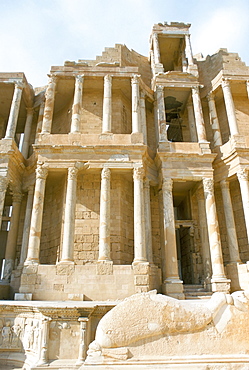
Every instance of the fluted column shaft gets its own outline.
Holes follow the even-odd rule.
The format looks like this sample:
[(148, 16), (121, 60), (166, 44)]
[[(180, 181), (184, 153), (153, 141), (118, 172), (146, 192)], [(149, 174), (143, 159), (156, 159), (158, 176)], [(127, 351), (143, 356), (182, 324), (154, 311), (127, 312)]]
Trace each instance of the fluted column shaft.
[(28, 246), (30, 229), (30, 225), (32, 210), (33, 201), (34, 193), (34, 187), (32, 184), (28, 189), (28, 193), (27, 200), (25, 216), (23, 231), (22, 244), (20, 258), (20, 265), (23, 265), (26, 259), (27, 255)]
[(214, 188), (213, 179), (207, 178), (203, 178), (203, 183), (205, 200), (205, 204), (207, 223), (208, 232), (210, 249), (210, 253), (213, 273), (212, 278), (212, 282), (220, 279), (226, 279), (224, 269), (222, 253), (220, 237), (218, 221), (215, 201), (214, 194)]
[(146, 251), (144, 228), (144, 222), (143, 218), (144, 216), (144, 212), (143, 205), (144, 207), (143, 198), (144, 197), (143, 190), (143, 182), (144, 172), (142, 168), (134, 168), (133, 172), (134, 190), (134, 263), (147, 262)]
[(146, 102), (146, 97), (144, 92), (141, 92), (140, 97), (140, 119), (142, 130), (144, 141), (145, 144), (147, 144), (147, 128), (146, 111), (146, 105), (145, 100)]
[(53, 76), (50, 76), (45, 95), (45, 104), (43, 117), (42, 130), (42, 134), (49, 133), (51, 133), (53, 116), (55, 97), (56, 87), (57, 77), (52, 75)]
[(139, 77), (138, 75), (134, 75), (131, 80), (132, 90), (132, 133), (136, 133), (141, 132), (140, 116), (139, 103), (140, 98), (139, 87)]
[(167, 137), (166, 124), (166, 117), (164, 99), (164, 87), (162, 86), (158, 86), (156, 87), (157, 105), (157, 112), (158, 124), (159, 138), (159, 142), (164, 142), (168, 141)]
[(27, 257), (25, 264), (39, 264), (40, 245), (41, 231), (42, 225), (42, 221), (44, 202), (45, 189), (47, 174), (48, 176), (48, 170), (46, 166), (38, 165), (36, 172), (36, 179), (34, 197), (32, 212), (30, 229), (28, 250)]
[(27, 115), (25, 125), (23, 142), (21, 151), (24, 157), (24, 158), (28, 158), (29, 147), (31, 130), (32, 128), (33, 112), (33, 108), (27, 108)]
[(16, 82), (15, 85), (14, 92), (11, 105), (9, 117), (6, 131), (5, 138), (10, 138), (14, 139), (16, 131), (16, 129), (18, 118), (20, 108), (22, 93), (23, 88), (23, 84), (19, 82)]
[(148, 179), (147, 178), (144, 182), (144, 211), (145, 231), (145, 235), (146, 249), (148, 262), (153, 263), (153, 259), (152, 240), (152, 233), (151, 214), (150, 193), (150, 184)]
[(102, 133), (110, 133), (112, 129), (111, 127), (112, 123), (112, 76), (108, 75), (107, 74), (104, 78), (104, 89), (103, 108), (103, 118)]
[(188, 34), (186, 35), (185, 36), (185, 50), (186, 56), (188, 60), (188, 65), (192, 65), (194, 64), (193, 57), (192, 49), (190, 39), (190, 35)]
[(103, 168), (101, 175), (101, 180), (100, 203), (100, 215), (99, 238), (99, 254), (98, 261), (111, 261), (110, 250), (110, 186), (111, 172), (109, 168)]
[(209, 93), (207, 96), (208, 103), (209, 109), (210, 122), (211, 124), (213, 135), (214, 147), (220, 146), (222, 145), (222, 141), (219, 123), (214, 97), (213, 93)]
[(227, 114), (228, 122), (230, 130), (231, 135), (239, 135), (239, 133), (237, 121), (236, 116), (234, 103), (232, 95), (229, 81), (226, 79), (222, 81), (222, 87), (225, 103), (226, 110)]
[(242, 201), (243, 208), (245, 221), (247, 233), (248, 243), (249, 241), (249, 188), (248, 173), (246, 169), (240, 169), (242, 170), (238, 171), (237, 176), (239, 181), (241, 193)]
[(63, 240), (62, 249), (61, 262), (67, 263), (74, 262), (74, 242), (75, 220), (76, 199), (77, 181), (78, 168), (74, 167), (69, 167), (68, 170), (67, 184), (66, 199), (65, 210), (64, 223)]
[(192, 103), (188, 103), (187, 105), (188, 119), (190, 132), (191, 142), (197, 142), (197, 138), (196, 127), (194, 114), (193, 105)]
[(19, 220), (20, 216), (20, 211), (22, 198), (22, 194), (20, 193), (14, 193), (12, 199), (12, 211), (10, 223), (10, 228), (8, 234), (7, 242), (6, 244), (5, 259), (5, 263), (3, 277), (4, 280), (9, 280), (14, 266), (14, 264), (16, 253), (16, 249), (18, 233)]
[(166, 279), (164, 279), (168, 282), (172, 281), (179, 280), (178, 266), (177, 257), (177, 251), (175, 229), (175, 223), (173, 201), (173, 197), (172, 193), (173, 183), (172, 179), (168, 178), (164, 178), (162, 186), (163, 198), (163, 203), (164, 225), (164, 244), (165, 242), (164, 249), (165, 247)]
[(160, 58), (160, 51), (159, 44), (158, 35), (159, 34), (155, 33), (153, 35), (153, 44), (154, 56), (154, 60), (155, 64), (159, 64), (161, 63)]
[(206, 135), (205, 126), (204, 122), (202, 109), (200, 96), (199, 91), (199, 87), (197, 86), (193, 87), (192, 88), (192, 94), (194, 111), (198, 140), (199, 143), (203, 142), (207, 142)]
[(227, 236), (228, 245), (230, 257), (230, 262), (241, 262), (239, 254), (239, 250), (236, 232), (236, 228), (234, 218), (231, 197), (229, 187), (229, 182), (224, 180), (220, 182), (222, 194), (223, 203), (224, 207), (224, 212), (226, 224)]
[(72, 117), (71, 128), (70, 132), (72, 133), (76, 133), (80, 132), (80, 119), (82, 104), (83, 83), (83, 75), (78, 75), (76, 76), (75, 77), (75, 85), (74, 98), (72, 110)]

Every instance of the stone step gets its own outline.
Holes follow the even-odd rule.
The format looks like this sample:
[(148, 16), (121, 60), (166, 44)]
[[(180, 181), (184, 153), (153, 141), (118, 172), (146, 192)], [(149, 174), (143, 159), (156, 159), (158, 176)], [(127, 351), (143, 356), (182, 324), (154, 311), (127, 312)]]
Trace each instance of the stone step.
[(194, 292), (196, 291), (201, 292), (199, 291), (203, 292), (206, 292), (205, 287), (204, 289), (203, 285), (200, 284), (187, 285), (185, 283), (184, 288), (184, 292), (190, 292), (194, 291)]

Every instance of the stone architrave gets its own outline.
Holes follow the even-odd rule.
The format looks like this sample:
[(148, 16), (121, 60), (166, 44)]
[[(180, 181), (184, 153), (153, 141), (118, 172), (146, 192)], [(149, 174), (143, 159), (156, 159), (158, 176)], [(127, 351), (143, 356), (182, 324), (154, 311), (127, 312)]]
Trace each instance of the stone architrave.
[(38, 164), (36, 171), (36, 177), (34, 197), (32, 212), (31, 219), (28, 250), (27, 258), (24, 265), (33, 264), (39, 264), (40, 245), (41, 231), (42, 225), (42, 221), (44, 202), (46, 180), (48, 173), (48, 169), (46, 166)]
[(144, 184), (144, 211), (145, 231), (145, 240), (146, 244), (147, 258), (149, 263), (153, 264), (153, 259), (152, 240), (152, 235), (151, 228), (152, 230), (151, 221), (151, 216), (150, 195), (150, 183), (148, 179), (145, 179)]
[(139, 82), (139, 75), (134, 75), (131, 80), (132, 90), (132, 133), (137, 133), (141, 132), (140, 113), (140, 101)]
[(45, 95), (45, 104), (43, 117), (42, 130), (42, 134), (44, 134), (51, 133), (53, 116), (55, 97), (57, 77), (58, 76), (52, 75), (49, 76), (49, 81), (47, 87)]
[(110, 190), (111, 172), (109, 168), (103, 168), (101, 175), (101, 180), (100, 203), (100, 209), (99, 244), (99, 254), (98, 261), (111, 261), (110, 250)]
[(196, 127), (194, 113), (193, 106), (192, 102), (189, 102), (187, 105), (188, 119), (190, 132), (191, 142), (197, 142), (197, 138)]
[(33, 113), (33, 108), (27, 108), (27, 115), (25, 125), (23, 141), (22, 147), (21, 151), (24, 157), (24, 158), (28, 158), (29, 147), (30, 141), (30, 136), (32, 127)]
[(71, 133), (79, 133), (80, 131), (80, 119), (82, 104), (83, 85), (83, 81), (84, 75), (78, 75), (76, 76), (75, 77), (75, 85), (74, 98), (72, 110), (72, 112)]
[(112, 129), (111, 127), (112, 123), (112, 76), (108, 75), (107, 74), (104, 78), (104, 88), (103, 107), (103, 116), (102, 133), (110, 133)]
[(13, 194), (12, 199), (12, 211), (10, 223), (10, 228), (8, 234), (7, 242), (6, 245), (5, 258), (5, 262), (3, 276), (3, 280), (9, 281), (11, 276), (11, 273), (13, 269), (15, 260), (18, 232), (20, 213), (21, 204), (22, 198), (22, 194), (17, 192)]
[(215, 201), (214, 192), (214, 183), (213, 179), (209, 178), (203, 178), (203, 186), (204, 190), (205, 204), (207, 223), (210, 250), (210, 254), (212, 266), (212, 277), (211, 282), (213, 291), (223, 291), (228, 292), (230, 288), (230, 281), (226, 277), (224, 269), (222, 253), (220, 237), (218, 221)]
[(69, 167), (68, 170), (67, 184), (66, 199), (65, 211), (64, 222), (63, 240), (62, 247), (62, 252), (61, 259), (60, 263), (74, 263), (74, 240), (75, 218), (76, 198), (77, 182), (78, 168), (74, 166), (75, 167)]
[(146, 110), (146, 106), (145, 101), (146, 103), (146, 97), (144, 91), (141, 91), (140, 98), (140, 116), (141, 128), (143, 135), (145, 145), (146, 143), (147, 145), (147, 127)]
[(231, 197), (229, 187), (229, 182), (224, 180), (220, 182), (222, 194), (223, 203), (224, 207), (224, 212), (226, 224), (227, 235), (228, 245), (230, 257), (230, 262), (237, 263), (237, 262), (241, 262), (239, 253), (239, 249), (236, 232), (236, 228), (234, 218)]
[(77, 320), (80, 322), (80, 337), (79, 354), (78, 359), (76, 365), (79, 365), (83, 363), (86, 357), (86, 353), (87, 345), (86, 341), (87, 339), (87, 324), (89, 319), (85, 317), (81, 317)]
[(202, 109), (200, 96), (199, 91), (199, 86), (196, 86), (192, 87), (192, 95), (193, 101), (194, 113), (196, 125), (197, 134), (199, 143), (207, 142), (206, 135), (205, 126), (204, 122)]
[(144, 204), (143, 200), (144, 196), (143, 191), (143, 183), (144, 171), (142, 167), (138, 167), (133, 169), (134, 192), (134, 259), (133, 264), (137, 264), (147, 262), (146, 251), (145, 239), (144, 228), (144, 219), (143, 221), (144, 214), (144, 210), (143, 208)]
[(31, 185), (28, 189), (28, 193), (27, 200), (25, 217), (24, 224), (23, 232), (22, 243), (20, 258), (20, 265), (23, 265), (26, 259), (27, 255), (28, 246), (30, 229), (30, 225), (32, 210), (33, 201), (34, 193), (34, 185)]
[(166, 122), (166, 117), (164, 99), (164, 87), (162, 86), (156, 86), (157, 107), (158, 130), (159, 132), (159, 142), (166, 142), (168, 141), (167, 137)]
[(242, 201), (243, 208), (245, 221), (247, 233), (248, 243), (249, 241), (249, 189), (248, 172), (244, 167), (237, 172), (237, 176), (239, 181), (241, 193)]
[(239, 135), (238, 123), (237, 122), (236, 116), (234, 103), (231, 90), (230, 84), (228, 79), (223, 79), (222, 82), (222, 87), (224, 98), (227, 115), (228, 121), (229, 126), (231, 135)]
[(208, 104), (209, 108), (210, 121), (212, 129), (213, 135), (214, 147), (220, 146), (222, 145), (222, 141), (219, 123), (218, 117), (216, 109), (214, 96), (212, 92), (207, 95)]
[(22, 93), (23, 89), (24, 86), (22, 82), (15, 82), (15, 85), (13, 97), (11, 105), (9, 117), (6, 131), (5, 138), (10, 138), (14, 139), (16, 131), (16, 129), (18, 118), (21, 102)]
[(194, 64), (193, 57), (192, 49), (190, 40), (190, 36), (191, 35), (187, 34), (185, 36), (185, 50), (186, 56), (188, 60), (188, 65), (192, 65)]

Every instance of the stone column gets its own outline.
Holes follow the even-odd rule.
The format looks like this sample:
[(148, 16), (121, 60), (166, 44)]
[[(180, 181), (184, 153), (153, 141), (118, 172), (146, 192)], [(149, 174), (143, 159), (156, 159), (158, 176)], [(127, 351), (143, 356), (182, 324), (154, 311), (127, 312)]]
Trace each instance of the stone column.
[(107, 74), (104, 78), (104, 89), (103, 108), (103, 116), (102, 133), (111, 133), (112, 129), (111, 127), (112, 123), (112, 76), (108, 75)]
[(155, 64), (159, 64), (161, 63), (160, 58), (160, 51), (159, 44), (158, 35), (159, 34), (155, 33), (153, 35), (153, 44), (154, 56), (154, 60)]
[(214, 186), (213, 179), (209, 178), (203, 178), (204, 195), (205, 199), (205, 204), (207, 223), (208, 234), (209, 240), (211, 261), (212, 265), (212, 271), (213, 273), (211, 281), (213, 291), (221, 291), (228, 292), (230, 288), (230, 282), (225, 276), (220, 238), (218, 221), (214, 193)]
[(247, 92), (248, 98), (249, 100), (249, 80), (247, 80), (246, 83)]
[(12, 271), (14, 267), (15, 258), (16, 254), (17, 239), (18, 235), (18, 228), (19, 224), (20, 212), (22, 198), (22, 194), (20, 193), (14, 193), (12, 197), (12, 211), (10, 223), (10, 228), (8, 234), (7, 242), (6, 244), (5, 259), (5, 263), (3, 275), (3, 280), (10, 281)]
[(132, 133), (136, 133), (141, 132), (140, 116), (139, 105), (140, 94), (139, 91), (139, 75), (134, 75), (131, 80), (132, 90)]
[(9, 117), (6, 131), (5, 138), (10, 138), (14, 139), (16, 131), (16, 129), (18, 118), (20, 108), (22, 92), (23, 88), (24, 87), (22, 82), (16, 82), (15, 85), (14, 92), (11, 105)]
[(148, 179), (145, 179), (144, 184), (144, 211), (145, 231), (145, 240), (146, 244), (147, 258), (149, 263), (153, 264), (153, 259), (152, 238), (152, 234), (151, 215), (150, 194), (150, 184)]
[(73, 133), (79, 133), (80, 131), (80, 120), (82, 104), (83, 83), (83, 75), (78, 75), (76, 76), (75, 77), (75, 85), (74, 98), (72, 110), (72, 117), (71, 128), (70, 132)]
[(229, 126), (231, 135), (239, 135), (238, 125), (237, 122), (234, 104), (232, 95), (229, 81), (228, 79), (224, 79), (223, 81), (222, 79), (222, 87), (224, 98), (227, 115), (228, 121)]
[(164, 229), (164, 236), (165, 262), (166, 266), (165, 267), (166, 279), (164, 280), (163, 287), (166, 294), (178, 298), (183, 298), (183, 287), (182, 282), (179, 277), (178, 266), (177, 250), (175, 228), (175, 223), (172, 191), (173, 187), (173, 183), (172, 179), (168, 178), (164, 178), (162, 186), (163, 198), (163, 207)]
[(43, 119), (42, 128), (42, 134), (44, 134), (51, 133), (53, 116), (55, 97), (56, 87), (57, 77), (53, 75), (49, 75), (49, 81), (47, 87), (45, 95), (45, 103)]
[(247, 233), (248, 243), (249, 241), (249, 188), (248, 173), (246, 169), (244, 168), (237, 172), (237, 176), (239, 181), (241, 193), (242, 201), (243, 208), (245, 221)]
[(22, 266), (27, 257), (28, 245), (29, 240), (30, 226), (32, 210), (33, 201), (34, 193), (34, 187), (32, 184), (28, 189), (28, 193), (27, 200), (25, 217), (23, 231), (22, 243), (20, 259), (20, 265)]
[(207, 95), (207, 97), (209, 109), (210, 122), (211, 124), (213, 135), (214, 147), (220, 146), (222, 145), (222, 141), (220, 129), (219, 122), (216, 109), (214, 97), (214, 96), (212, 92)]
[(201, 240), (202, 253), (204, 272), (204, 286), (209, 290), (211, 290), (211, 282), (212, 270), (210, 256), (209, 238), (208, 235), (207, 222), (205, 209), (205, 202), (203, 190), (202, 188), (197, 190), (198, 215), (199, 221), (200, 238)]
[(199, 91), (199, 86), (194, 86), (196, 87), (192, 87), (192, 94), (194, 110), (195, 119), (197, 132), (198, 140), (199, 143), (206, 142), (207, 142), (206, 135), (205, 126), (204, 122), (202, 109), (200, 96)]
[(166, 122), (166, 116), (164, 100), (164, 87), (162, 86), (156, 86), (157, 107), (157, 109), (158, 127), (159, 135), (159, 142), (164, 142), (168, 141), (167, 137)]
[(147, 144), (147, 128), (146, 111), (146, 103), (145, 105), (146, 98), (145, 94), (142, 90), (140, 97), (140, 119), (142, 130), (144, 141), (145, 144)]
[(192, 65), (194, 64), (193, 57), (192, 49), (190, 40), (190, 36), (191, 35), (187, 34), (185, 36), (185, 50), (186, 56), (188, 60), (188, 65)]
[(99, 238), (99, 254), (98, 261), (111, 261), (110, 252), (110, 182), (111, 172), (109, 168), (103, 168), (101, 175), (101, 181), (100, 204), (100, 215)]
[(133, 168), (134, 191), (134, 259), (133, 264), (137, 264), (147, 262), (146, 254), (146, 250), (144, 230), (144, 219), (143, 221), (144, 214), (143, 205), (144, 207), (143, 198), (143, 182), (144, 172), (143, 168)]
[(191, 138), (191, 142), (197, 142), (197, 138), (196, 127), (194, 114), (193, 105), (190, 101), (187, 105), (188, 118), (190, 133)]
[(42, 223), (44, 200), (46, 180), (48, 173), (48, 168), (42, 165), (38, 165), (36, 171), (36, 179), (34, 197), (32, 212), (31, 219), (28, 250), (27, 258), (24, 265), (33, 264), (38, 264), (39, 262), (40, 247), (40, 243)]
[(86, 342), (87, 338), (87, 328), (88, 318), (84, 317), (80, 317), (78, 320), (80, 323), (80, 337), (79, 354), (78, 359), (76, 363), (76, 365), (79, 365), (83, 363), (86, 357), (86, 350), (87, 346)]
[(50, 322), (52, 319), (48, 317), (44, 317), (42, 320), (42, 322), (40, 334), (41, 338), (40, 343), (41, 346), (40, 351), (40, 358), (37, 364), (38, 366), (42, 365), (46, 365), (48, 362), (48, 350), (49, 334), (49, 330)]
[(39, 111), (37, 123), (36, 134), (36, 138), (37, 136), (37, 135), (41, 133), (42, 127), (43, 118), (45, 105), (45, 101), (43, 101), (40, 106)]
[(24, 158), (28, 158), (29, 147), (31, 130), (32, 128), (33, 112), (33, 108), (27, 108), (27, 115), (25, 125), (23, 141), (21, 152), (23, 154)]
[(222, 194), (223, 203), (224, 207), (224, 212), (226, 224), (227, 236), (228, 245), (230, 257), (230, 262), (241, 262), (239, 253), (238, 240), (237, 242), (236, 228), (235, 224), (233, 211), (231, 197), (229, 187), (229, 182), (225, 180), (224, 180), (220, 182)]
[(0, 176), (0, 229), (1, 231), (2, 219), (2, 215), (4, 207), (5, 197), (8, 184), (8, 180), (7, 177)]
[(60, 263), (74, 263), (74, 240), (75, 218), (76, 198), (77, 184), (77, 180), (78, 168), (74, 167), (69, 167), (68, 170), (67, 184), (66, 201), (65, 207), (64, 226), (63, 237), (62, 252), (61, 259)]

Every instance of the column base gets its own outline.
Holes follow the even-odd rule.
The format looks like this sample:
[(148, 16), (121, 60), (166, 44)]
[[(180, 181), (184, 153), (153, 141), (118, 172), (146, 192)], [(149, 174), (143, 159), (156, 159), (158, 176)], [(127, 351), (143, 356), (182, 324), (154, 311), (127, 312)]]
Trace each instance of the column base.
[(136, 266), (140, 264), (145, 264), (149, 266), (149, 262), (145, 259), (136, 259), (132, 262), (132, 266)]
[(75, 265), (75, 262), (72, 260), (62, 260), (58, 262), (57, 265), (63, 265), (61, 264), (68, 265)]
[(39, 260), (27, 260), (24, 262), (24, 266), (35, 265), (39, 265)]
[(163, 282), (162, 286), (162, 290), (163, 294), (167, 295), (173, 298), (180, 299), (185, 299), (185, 296), (183, 292), (183, 281), (182, 281), (179, 279), (167, 279)]
[(228, 293), (230, 292), (231, 280), (226, 278), (217, 278), (213, 277), (211, 280), (212, 290), (212, 292), (221, 292)]

